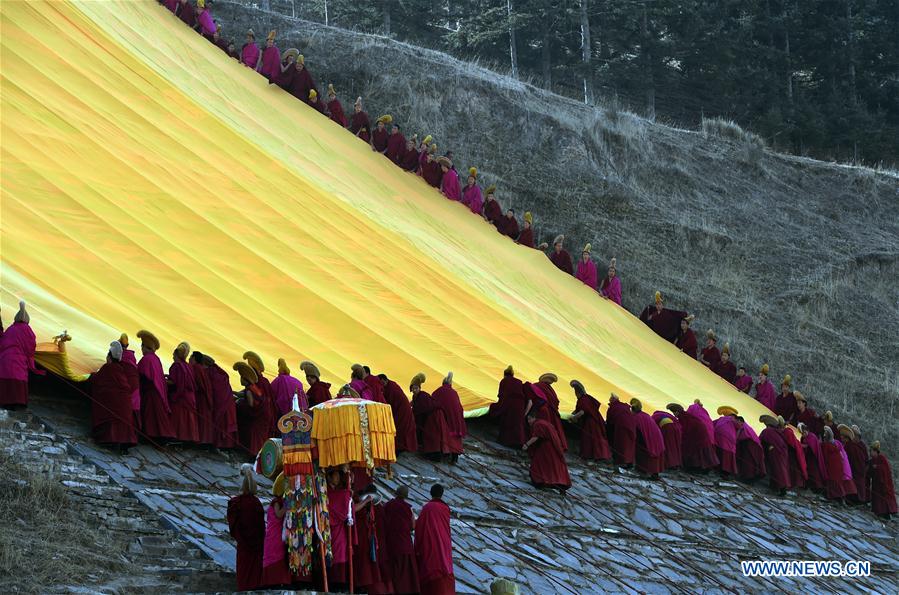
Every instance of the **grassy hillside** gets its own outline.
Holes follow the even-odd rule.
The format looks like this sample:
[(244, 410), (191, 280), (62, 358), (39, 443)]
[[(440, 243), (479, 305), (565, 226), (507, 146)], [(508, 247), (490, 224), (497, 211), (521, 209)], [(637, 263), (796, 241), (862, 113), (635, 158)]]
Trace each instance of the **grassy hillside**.
[(880, 439), (895, 460), (899, 449), (899, 363), (899, 175), (781, 155), (767, 151), (757, 138), (724, 121), (706, 121), (700, 131), (683, 130), (649, 121), (609, 106), (596, 110), (445, 55), (372, 36), (335, 29), (222, 1), (215, 4), (215, 15), (240, 47), (243, 31), (252, 26), (261, 40), (269, 29), (278, 29), (280, 48), (299, 47), (322, 92), (329, 81), (334, 83), (348, 112), (356, 95), (365, 97), (368, 114), (392, 113), (406, 132), (432, 133), (442, 150), (453, 150), (458, 167), (478, 166), (484, 183), (497, 182), (502, 204), (535, 213), (537, 237), (549, 241), (556, 233), (565, 233), (572, 254), (589, 241), (602, 270), (609, 257), (617, 256), (626, 307), (637, 313), (659, 288), (668, 298), (668, 305), (697, 313), (696, 334), (711, 327), (730, 343), (736, 362), (755, 372), (762, 363), (770, 362), (775, 383), (787, 372), (820, 413), (831, 408), (839, 419), (861, 425), (866, 440)]

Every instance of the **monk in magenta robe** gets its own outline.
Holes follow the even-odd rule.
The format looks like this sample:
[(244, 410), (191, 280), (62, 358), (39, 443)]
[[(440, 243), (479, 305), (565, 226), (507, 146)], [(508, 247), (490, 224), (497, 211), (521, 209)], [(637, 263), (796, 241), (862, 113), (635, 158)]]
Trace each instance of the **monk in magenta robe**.
[(242, 46), (240, 54), (242, 63), (246, 66), (254, 70), (259, 70), (261, 66), (261, 53), (259, 48), (255, 41), (255, 35), (252, 29), (247, 31), (245, 44)]
[(561, 442), (555, 429), (549, 422), (538, 418), (534, 412), (527, 416), (531, 437), (523, 444), (522, 449), (528, 452), (530, 459), (530, 480), (536, 487), (557, 489), (561, 493), (570, 488), (571, 482)]
[(789, 448), (779, 428), (779, 423), (777, 419), (768, 415), (763, 415), (759, 420), (767, 426), (761, 433), (759, 437), (765, 451), (766, 463), (770, 487), (783, 496), (791, 484), (789, 469)]
[(327, 493), (329, 520), (331, 535), (332, 563), (327, 570), (329, 589), (334, 591), (336, 586), (348, 584), (349, 576), (349, 550), (350, 528), (349, 524), (351, 520), (350, 509), (352, 505), (352, 496), (351, 491), (347, 489), (345, 481), (338, 470), (333, 470), (328, 473), (328, 486)]
[(867, 490), (867, 485), (866, 476), (869, 458), (868, 446), (862, 441), (857, 426), (853, 426), (844, 441), (844, 449), (850, 464), (853, 479), (856, 489), (856, 493), (852, 500), (856, 502), (865, 503), (869, 502), (869, 496)]
[(553, 246), (553, 251), (549, 257), (552, 263), (560, 270), (570, 275), (573, 274), (572, 260), (570, 255), (563, 247), (564, 239), (564, 235), (559, 235), (554, 239)]
[(855, 493), (856, 489), (852, 477), (851, 468), (840, 440), (835, 440), (830, 427), (825, 427), (821, 445), (827, 476), (825, 480), (825, 494), (828, 499), (844, 501), (846, 497)]
[(191, 350), (187, 343), (181, 342), (173, 353), (173, 362), (169, 369), (168, 382), (168, 396), (171, 409), (171, 420), (176, 440), (183, 442), (196, 443), (199, 439), (197, 421), (196, 388), (193, 373), (187, 361)]
[(194, 6), (190, 0), (182, 0), (178, 9), (178, 16), (189, 28), (194, 28), (196, 24), (196, 11)]
[(737, 447), (737, 430), (734, 420), (737, 414), (736, 410), (728, 406), (723, 406), (718, 408), (717, 412), (720, 417), (714, 421), (715, 444), (717, 453), (720, 463), (720, 469), (723, 475), (728, 475), (733, 476), (737, 474), (737, 463), (736, 459)]
[(208, 373), (202, 362), (203, 354), (195, 351), (191, 355), (189, 362), (194, 381), (197, 410), (198, 444), (212, 445), (215, 437), (214, 421), (215, 417), (214, 396)]
[(721, 355), (719, 350), (717, 347), (717, 338), (713, 330), (709, 329), (706, 334), (706, 345), (702, 350), (699, 362), (714, 371), (721, 359)]
[(265, 41), (265, 48), (262, 52), (262, 60), (259, 71), (267, 79), (269, 83), (276, 83), (281, 76), (281, 52), (275, 44), (275, 31), (268, 33), (268, 37)]
[(163, 5), (170, 11), (174, 14), (177, 15), (180, 2), (179, 0), (163, 0)]
[(94, 440), (100, 444), (110, 444), (125, 450), (137, 443), (137, 436), (133, 421), (131, 402), (131, 393), (140, 386), (136, 368), (121, 362), (123, 348), (118, 341), (113, 341), (110, 346), (105, 363), (98, 372), (90, 375), (90, 383), (92, 398), (92, 433)]
[(389, 134), (385, 124), (390, 121), (391, 116), (387, 115), (377, 119), (375, 129), (372, 131), (370, 143), (374, 151), (382, 154), (386, 153), (388, 146)]
[(242, 447), (250, 453), (258, 453), (266, 440), (270, 437), (272, 426), (262, 389), (258, 386), (258, 377), (255, 371), (250, 366), (243, 362), (237, 362), (233, 368), (240, 373), (241, 384), (245, 389), (238, 394), (239, 398), (236, 406), (237, 414), (238, 437)]
[(593, 290), (597, 290), (597, 273), (596, 266), (591, 257), (591, 245), (587, 243), (582, 253), (582, 257), (578, 262), (575, 277)]
[(750, 482), (764, 477), (766, 473), (764, 449), (758, 436), (755, 431), (741, 416), (737, 416), (734, 421), (737, 431), (737, 467), (739, 479)]
[(462, 195), (458, 175), (451, 161), (445, 157), (441, 157), (438, 161), (442, 171), (441, 184), (441, 192), (447, 198), (454, 201), (461, 201)]
[(0, 406), (7, 408), (17, 408), (27, 406), (28, 402), (28, 385), (29, 373), (36, 370), (34, 359), (36, 348), (36, 337), (30, 326), (30, 317), (26, 309), (24, 301), (20, 301), (18, 311), (11, 326), (5, 329), (0, 337)]
[(413, 138), (407, 139), (405, 149), (398, 164), (402, 169), (408, 172), (416, 172), (419, 166), (419, 161), (420, 155), (415, 145), (417, 140), (415, 136), (411, 137)]
[(381, 403), (387, 403), (383, 393), (384, 388), (381, 380), (378, 376), (371, 374), (370, 366), (364, 365), (363, 370), (364, 374), (363, 379), (370, 390), (372, 395), (371, 400)]
[(693, 317), (687, 316), (680, 320), (680, 329), (675, 342), (675, 346), (682, 352), (686, 354), (693, 359), (697, 359), (698, 345), (694, 332), (690, 327)]
[(545, 404), (536, 410), (538, 418), (544, 419), (550, 423), (555, 429), (563, 446), (563, 450), (567, 453), (568, 447), (567, 439), (560, 415), (560, 401), (552, 385), (559, 380), (554, 373), (546, 373), (541, 376), (535, 386), (546, 399)]
[(418, 448), (415, 420), (410, 401), (397, 383), (380, 373), (377, 377), (382, 386), (382, 391), (385, 401), (390, 405), (396, 431), (395, 440), (395, 449), (397, 453), (404, 452), (417, 452)]
[(636, 456), (636, 419), (633, 415), (630, 406), (620, 401), (616, 394), (611, 394), (607, 411), (606, 425), (607, 433), (611, 447), (614, 464), (628, 468), (634, 464)]
[(779, 416), (783, 417), (787, 423), (795, 424), (798, 413), (795, 397), (791, 389), (791, 375), (786, 375), (782, 381), (781, 392), (775, 399), (775, 403), (774, 412)]
[(371, 127), (368, 115), (362, 108), (362, 98), (358, 97), (354, 104), (354, 112), (350, 119), (349, 131), (365, 142), (370, 144), (371, 136)]
[(308, 403), (310, 408), (325, 402), (332, 398), (330, 391), (330, 384), (320, 380), (320, 372), (313, 362), (305, 361), (300, 364), (301, 368), (305, 374), (307, 382), (309, 388), (306, 392)]
[(435, 484), (430, 491), (432, 499), (424, 505), (415, 524), (414, 539), (414, 549), (418, 565), (421, 595), (450, 595), (456, 592), (452, 556), (452, 542), (450, 524), (450, 508), (441, 500), (445, 489), (439, 484)]
[(231, 498), (228, 503), (227, 518), (230, 535), (236, 540), (236, 575), (238, 591), (252, 591), (262, 587), (262, 577), (265, 531), (265, 524), (263, 507), (256, 495), (257, 487), (251, 464), (246, 463), (240, 467), (243, 480), (240, 495)]
[(682, 428), (682, 452), (684, 467), (695, 471), (706, 472), (719, 466), (720, 462), (717, 455), (714, 439), (714, 427), (710, 418), (704, 408), (694, 403), (685, 411), (680, 405), (672, 403), (667, 408), (677, 416)]
[(495, 420), (499, 427), (498, 442), (505, 446), (520, 449), (526, 440), (526, 418), (525, 413), (528, 401), (524, 393), (522, 381), (514, 376), (514, 370), (510, 364), (506, 369), (498, 388), (497, 402), (490, 405), (488, 413), (489, 417)]
[(337, 97), (333, 84), (328, 84), (328, 98), (327, 109), (330, 119), (342, 127), (347, 128), (347, 119), (341, 103)]
[(734, 382), (734, 387), (741, 392), (742, 392), (748, 395), (753, 385), (753, 380), (751, 375), (746, 374), (746, 368), (741, 366), (737, 370)]
[(199, 27), (199, 32), (206, 38), (211, 41), (212, 41), (217, 28), (209, 8), (206, 4), (205, 0), (198, 0), (198, 4), (199, 12), (196, 17), (196, 20)]
[(257, 376), (255, 384), (259, 392), (254, 398), (257, 404), (261, 406), (261, 411), (258, 413), (265, 418), (269, 428), (269, 437), (277, 437), (281, 434), (277, 427), (278, 417), (275, 402), (274, 392), (272, 388), (271, 383), (264, 375), (265, 368), (262, 360), (257, 354), (251, 351), (243, 353), (243, 357), (255, 372)]
[(897, 503), (891, 469), (888, 461), (881, 451), (880, 442), (876, 441), (871, 444), (871, 454), (866, 475), (867, 479), (867, 489), (870, 497), (872, 512), (879, 516), (889, 519), (891, 515), (897, 514)]
[(599, 401), (587, 393), (582, 384), (576, 380), (572, 380), (570, 384), (574, 390), (577, 400), (575, 409), (571, 416), (571, 421), (581, 421), (581, 437), (579, 454), (584, 460), (608, 460), (612, 457), (606, 432), (606, 423), (601, 413)]
[(620, 306), (622, 297), (620, 279), (617, 275), (616, 258), (612, 258), (607, 271), (607, 276), (602, 279), (599, 289), (599, 292), (603, 297), (612, 301)]
[(155, 336), (146, 331), (139, 331), (138, 336), (142, 341), (142, 357), (138, 364), (138, 370), (140, 378), (142, 431), (151, 438), (165, 440), (175, 438), (176, 434), (171, 418), (172, 411), (169, 403), (167, 386), (161, 362), (155, 352), (159, 349), (159, 343)]
[(393, 121), (390, 134), (387, 141), (387, 146), (385, 155), (395, 164), (400, 165), (405, 152), (406, 140), (397, 123)]
[(353, 561), (353, 571), (354, 587), (361, 592), (377, 591), (374, 587), (381, 582), (379, 561), (381, 556), (382, 544), (376, 539), (377, 527), (372, 492), (377, 490), (376, 486), (371, 484), (363, 490), (358, 491), (354, 497), (354, 524), (350, 531), (354, 544)]
[(669, 309), (663, 307), (663, 301), (661, 293), (658, 290), (655, 295), (655, 304), (644, 308), (639, 318), (657, 334), (669, 342), (674, 343), (678, 335), (681, 321), (688, 316), (688, 313)]
[(683, 466), (682, 451), (682, 428), (678, 419), (669, 413), (664, 411), (655, 411), (652, 415), (653, 420), (658, 424), (664, 441), (664, 469), (679, 469)]
[(466, 424), (464, 418), (464, 413), (459, 396), (452, 385), (453, 379), (453, 373), (449, 372), (442, 384), (432, 395), (435, 405), (443, 411), (446, 422), (447, 429), (449, 453), (453, 462), (457, 460), (459, 454), (463, 454), (463, 439), (467, 433)]
[(737, 370), (735, 365), (730, 359), (730, 351), (729, 346), (726, 342), (721, 352), (718, 364), (712, 367), (712, 371), (717, 375), (729, 383), (734, 384), (736, 377)]
[(483, 207), (483, 201), (481, 189), (477, 184), (477, 169), (472, 166), (469, 170), (469, 174), (465, 188), (463, 189), (462, 202), (475, 214), (480, 215)]
[(309, 102), (310, 91), (316, 90), (316, 84), (308, 69), (305, 65), (305, 57), (301, 54), (296, 57), (294, 64), (295, 71), (288, 91), (297, 98), (305, 102)]
[(418, 434), (418, 442), (420, 450), (429, 458), (433, 460), (439, 460), (445, 454), (450, 454), (450, 438), (445, 415), (432, 396), (421, 389), (425, 379), (424, 374), (417, 374), (410, 383), (410, 391), (413, 395), (412, 402), (412, 408)]
[(495, 197), (496, 186), (490, 185), (485, 192), (486, 202), (484, 203), (483, 212), (484, 217), (488, 222), (499, 230), (502, 223), (503, 214), (501, 206)]
[(123, 346), (122, 363), (133, 368), (133, 373), (138, 379), (138, 385), (131, 395), (132, 412), (133, 424), (137, 432), (141, 429), (141, 403), (140, 396), (139, 375), (137, 372), (137, 360), (133, 350), (128, 349), (129, 341), (127, 334), (122, 333), (119, 340), (120, 344)]
[(396, 497), (384, 505), (384, 525), (390, 529), (385, 533), (384, 546), (390, 563), (390, 575), (395, 593), (406, 594), (416, 593), (420, 592), (418, 569), (412, 538), (415, 521), (415, 516), (407, 500), (408, 496), (408, 486), (400, 485), (396, 491)]
[(308, 410), (308, 402), (303, 383), (298, 378), (291, 376), (291, 371), (285, 360), (282, 358), (278, 360), (278, 375), (271, 383), (271, 387), (273, 392), (276, 415), (278, 419), (292, 410), (293, 406), (293, 399), (295, 395), (298, 401), (298, 405), (302, 411)]
[(294, 581), (288, 562), (287, 547), (283, 539), (284, 519), (287, 509), (284, 497), (285, 482), (282, 475), (272, 486), (272, 498), (266, 510), (266, 528), (263, 555), (262, 586), (273, 588), (290, 586)]
[(765, 363), (760, 370), (759, 380), (755, 386), (756, 396), (756, 400), (772, 411), (775, 411), (776, 393), (775, 388), (768, 378), (769, 366)]
[(654, 420), (646, 413), (642, 411), (642, 402), (638, 399), (634, 398), (630, 400), (632, 415), (635, 421), (636, 433), (636, 466), (638, 470), (654, 479), (658, 478), (659, 473), (664, 469), (664, 439), (660, 429)]
[(821, 444), (817, 436), (811, 432), (808, 426), (801, 422), (798, 425), (801, 435), (801, 442), (807, 466), (808, 478), (805, 486), (815, 491), (823, 491), (827, 475)]
[(777, 417), (781, 431), (788, 448), (788, 459), (791, 487), (798, 490), (805, 486), (808, 477), (807, 466), (803, 447), (800, 441), (793, 432), (792, 428), (786, 427), (782, 417)]
[(535, 247), (534, 234), (532, 227), (533, 223), (533, 217), (531, 212), (525, 212), (523, 220), (524, 220), (523, 227), (517, 239), (518, 244), (532, 249)]
[(823, 429), (823, 425), (821, 420), (814, 409), (809, 408), (807, 404), (807, 399), (803, 394), (798, 391), (794, 391), (793, 395), (796, 401), (796, 409), (797, 413), (795, 420), (795, 424), (803, 423), (809, 428), (810, 432), (818, 436), (822, 435)]
[(212, 443), (215, 448), (234, 448), (238, 446), (237, 423), (237, 409), (228, 373), (216, 364), (214, 359), (207, 355), (201, 354), (201, 361), (209, 380), (213, 406), (213, 415), (212, 419), (213, 431), (213, 439)]

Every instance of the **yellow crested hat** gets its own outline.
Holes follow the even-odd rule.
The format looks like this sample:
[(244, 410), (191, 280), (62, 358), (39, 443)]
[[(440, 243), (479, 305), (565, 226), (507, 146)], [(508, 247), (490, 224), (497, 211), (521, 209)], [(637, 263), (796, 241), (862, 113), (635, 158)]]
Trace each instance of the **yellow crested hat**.
[(469, 170), (469, 175), (472, 177), (477, 178), (478, 171), (476, 167), (470, 167)]
[(730, 406), (725, 405), (717, 408), (717, 414), (720, 416), (727, 416), (729, 415), (734, 416), (738, 416), (738, 411), (734, 408)]
[(654, 296), (655, 302), (656, 304), (660, 304), (664, 302), (663, 301), (662, 295), (660, 291), (656, 291)]
[(254, 370), (258, 374), (264, 373), (265, 368), (262, 360), (259, 355), (252, 351), (246, 351), (242, 357)]
[(529, 212), (525, 212), (524, 216), (524, 220), (528, 223), (532, 225), (533, 223), (533, 217), (532, 213), (528, 211)]
[(278, 358), (278, 370), (279, 374), (288, 375), (290, 374), (290, 370), (284, 358)]

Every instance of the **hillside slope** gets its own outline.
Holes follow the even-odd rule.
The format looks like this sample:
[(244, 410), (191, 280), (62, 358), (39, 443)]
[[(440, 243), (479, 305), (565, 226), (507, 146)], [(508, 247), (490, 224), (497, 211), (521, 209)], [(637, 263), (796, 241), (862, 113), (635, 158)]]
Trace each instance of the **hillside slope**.
[(459, 166), (477, 165), (486, 184), (497, 182), (502, 204), (535, 213), (537, 234), (547, 241), (564, 232), (573, 253), (589, 241), (600, 266), (615, 255), (623, 282), (624, 306), (637, 313), (661, 289), (671, 305), (697, 313), (696, 334), (712, 326), (731, 345), (735, 360), (754, 374), (762, 363), (770, 361), (775, 384), (787, 372), (819, 412), (832, 408), (837, 418), (861, 425), (866, 440), (881, 439), (895, 458), (899, 436), (899, 240), (899, 175), (771, 153), (737, 128), (709, 125), (705, 133), (677, 129), (611, 109), (593, 109), (441, 54), (373, 36), (331, 28), (223, 1), (216, 3), (215, 15), (239, 45), (248, 26), (261, 36), (277, 28), (280, 48), (299, 47), (322, 90), (333, 81), (347, 110), (356, 95), (364, 96), (369, 114), (393, 113), (406, 132), (432, 133), (442, 150), (451, 149)]

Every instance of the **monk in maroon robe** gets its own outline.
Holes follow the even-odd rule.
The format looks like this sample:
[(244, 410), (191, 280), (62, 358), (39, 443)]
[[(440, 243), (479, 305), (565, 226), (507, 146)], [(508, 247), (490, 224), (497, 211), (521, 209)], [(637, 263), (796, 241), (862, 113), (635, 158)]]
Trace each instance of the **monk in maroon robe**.
[(717, 339), (716, 335), (712, 329), (709, 329), (706, 334), (706, 345), (702, 350), (699, 362), (714, 371), (720, 362), (721, 356), (719, 349), (717, 347)]
[(307, 102), (308, 105), (320, 113), (324, 115), (326, 114), (326, 107), (323, 101), (320, 99), (316, 90), (314, 89), (309, 91)]
[(138, 370), (140, 378), (141, 408), (141, 426), (144, 433), (152, 439), (168, 440), (175, 437), (175, 432), (171, 420), (171, 409), (168, 399), (168, 392), (161, 362), (156, 353), (160, 346), (158, 339), (150, 332), (143, 330), (138, 332), (138, 336), (141, 340), (142, 357), (138, 364)]
[(821, 444), (825, 465), (826, 474), (825, 483), (825, 494), (828, 499), (844, 501), (845, 497), (853, 493), (855, 489), (851, 476), (851, 470), (841, 443), (835, 439), (830, 427), (825, 427)]
[(406, 140), (400, 129), (399, 125), (393, 121), (391, 128), (390, 134), (387, 141), (387, 145), (385, 155), (395, 164), (400, 165), (406, 149)]
[(891, 515), (897, 514), (897, 503), (891, 469), (888, 461), (881, 451), (879, 440), (871, 443), (871, 457), (869, 461), (867, 472), (867, 490), (870, 496), (872, 512), (877, 515), (889, 519)]
[(241, 466), (243, 481), (240, 495), (231, 498), (228, 503), (227, 516), (229, 531), (236, 542), (236, 574), (238, 591), (251, 591), (262, 587), (263, 556), (265, 532), (264, 510), (256, 495), (257, 487), (251, 464), (246, 463)]
[(651, 416), (659, 426), (664, 442), (664, 469), (677, 469), (681, 468), (683, 464), (682, 453), (682, 429), (679, 420), (668, 412), (662, 411), (655, 411)]
[(194, 28), (196, 24), (196, 12), (194, 4), (189, 0), (181, 0), (177, 14), (180, 19), (190, 28)]
[(377, 378), (381, 382), (384, 399), (390, 405), (396, 430), (395, 443), (396, 452), (417, 452), (418, 448), (415, 421), (410, 401), (397, 383), (381, 373)]
[(753, 428), (740, 416), (736, 416), (734, 422), (737, 429), (737, 469), (739, 479), (749, 482), (762, 478), (766, 475), (765, 458), (764, 449), (758, 436)]
[(782, 417), (777, 417), (784, 440), (788, 447), (788, 457), (790, 477), (790, 484), (793, 489), (800, 489), (805, 486), (808, 477), (807, 466), (803, 447), (800, 441), (793, 432), (792, 428), (786, 427), (785, 423)]
[(716, 451), (714, 440), (714, 429), (707, 412), (704, 417), (699, 415), (696, 411), (685, 410), (678, 404), (673, 403), (668, 405), (667, 409), (676, 415), (682, 427), (682, 452), (684, 467), (691, 470), (705, 472), (718, 467), (720, 463)]
[(215, 435), (214, 420), (214, 397), (208, 374), (202, 363), (203, 354), (195, 351), (191, 355), (189, 363), (194, 380), (197, 411), (198, 443), (209, 445), (213, 444)]
[(347, 127), (347, 119), (341, 103), (337, 97), (333, 84), (328, 84), (328, 93), (327, 112), (329, 115), (330, 119), (342, 127)]
[(371, 127), (368, 115), (362, 108), (362, 98), (359, 96), (354, 104), (354, 112), (350, 119), (349, 131), (368, 144), (371, 138)]
[(698, 346), (695, 334), (690, 327), (693, 317), (692, 315), (683, 318), (680, 322), (680, 329), (675, 342), (675, 346), (693, 359), (697, 359)]
[(630, 402), (632, 415), (635, 421), (636, 435), (636, 466), (638, 470), (656, 480), (664, 467), (664, 440), (660, 429), (654, 420), (646, 413), (642, 411), (642, 402), (634, 397)]
[(778, 395), (775, 400), (774, 412), (779, 416), (783, 417), (787, 423), (795, 424), (798, 411), (795, 397), (791, 389), (791, 375), (786, 375), (782, 381), (781, 390), (781, 394)]
[(552, 263), (560, 270), (570, 275), (573, 274), (573, 267), (570, 254), (563, 248), (564, 239), (564, 235), (558, 235), (553, 242), (553, 250), (549, 257)]
[(498, 230), (501, 231), (501, 228), (503, 216), (502, 209), (495, 196), (496, 186), (491, 184), (485, 191), (485, 201), (483, 209), (483, 214), (485, 219)]
[(237, 409), (228, 373), (216, 364), (214, 359), (204, 353), (201, 360), (209, 380), (212, 397), (213, 409), (212, 423), (213, 427), (213, 446), (217, 448), (233, 448), (239, 445), (237, 434)]
[(450, 524), (450, 508), (441, 500), (445, 489), (439, 484), (435, 484), (430, 491), (432, 499), (424, 505), (415, 524), (414, 539), (414, 549), (418, 565), (421, 595), (452, 595), (456, 592), (452, 557), (452, 542)]
[(825, 486), (826, 471), (820, 442), (816, 435), (812, 432), (806, 424), (800, 422), (798, 425), (801, 435), (801, 441), (806, 462), (808, 477), (806, 484), (807, 487), (815, 491), (822, 491)]
[(303, 361), (300, 365), (302, 371), (305, 373), (308, 387), (306, 394), (310, 408), (325, 402), (331, 399), (330, 384), (320, 380), (320, 372), (313, 362)]
[(271, 383), (264, 375), (265, 370), (263, 360), (254, 352), (248, 351), (243, 354), (243, 358), (257, 374), (256, 386), (261, 393), (255, 399), (261, 404), (263, 409), (261, 413), (266, 419), (269, 427), (269, 437), (280, 437), (281, 434), (277, 427), (277, 423), (280, 417), (277, 409), (275, 392), (271, 385)]
[(236, 406), (237, 412), (238, 437), (242, 447), (250, 453), (254, 454), (258, 453), (265, 441), (270, 437), (271, 425), (264, 399), (263, 391), (258, 385), (258, 377), (254, 369), (244, 362), (236, 362), (233, 368), (239, 373), (242, 385), (244, 389), (239, 395), (239, 399)]
[(803, 394), (798, 391), (793, 391), (793, 395), (796, 401), (796, 407), (797, 413), (795, 420), (796, 424), (803, 423), (809, 428), (810, 432), (818, 436), (822, 435), (823, 429), (823, 425), (821, 420), (814, 409), (808, 408), (807, 399)]
[(663, 301), (661, 293), (658, 290), (655, 295), (655, 305), (645, 307), (640, 315), (640, 320), (646, 324), (658, 335), (668, 341), (673, 343), (677, 338), (680, 326), (682, 320), (688, 316), (687, 312), (672, 310), (663, 307)]
[(606, 432), (606, 423), (600, 411), (600, 405), (599, 401), (587, 393), (582, 383), (573, 379), (570, 384), (574, 390), (577, 400), (575, 409), (571, 416), (572, 421), (582, 421), (581, 429), (580, 456), (588, 460), (608, 460), (612, 457)]
[(371, 135), (371, 145), (374, 151), (382, 154), (386, 153), (388, 147), (389, 133), (385, 125), (393, 120), (390, 115), (384, 115), (376, 120), (376, 126)]
[(384, 525), (389, 528), (385, 536), (385, 548), (390, 561), (391, 577), (394, 592), (398, 594), (407, 594), (418, 593), (420, 589), (419, 582), (418, 570), (412, 538), (412, 534), (415, 522), (415, 516), (407, 500), (408, 496), (408, 487), (401, 485), (396, 489), (396, 497), (384, 505)]
[(425, 375), (420, 373), (415, 376), (410, 383), (410, 391), (413, 395), (412, 402), (412, 408), (418, 433), (418, 442), (420, 450), (432, 460), (439, 460), (443, 454), (450, 454), (450, 439), (444, 412), (437, 404), (432, 396), (420, 388), (425, 381)]
[(630, 406), (620, 401), (616, 394), (612, 394), (609, 399), (606, 422), (607, 432), (612, 451), (612, 456), (615, 464), (627, 468), (631, 467), (635, 461), (636, 453), (636, 419), (632, 414)]
[(778, 419), (768, 415), (761, 415), (760, 420), (766, 427), (759, 436), (760, 440), (765, 451), (766, 465), (771, 488), (778, 491), (780, 495), (784, 495), (791, 484), (789, 469), (789, 459), (788, 446), (779, 427)]
[(570, 488), (571, 482), (561, 442), (555, 429), (549, 422), (538, 418), (533, 411), (527, 418), (530, 429), (531, 436), (525, 443), (522, 448), (528, 452), (530, 459), (530, 475), (531, 481), (535, 486), (558, 489), (561, 493)]
[(419, 165), (419, 160), (420, 156), (419, 152), (416, 148), (417, 137), (413, 135), (413, 137), (406, 140), (405, 147), (401, 154), (397, 163), (402, 169), (408, 172), (415, 172)]
[(536, 385), (541, 392), (545, 397), (546, 401), (544, 406), (536, 410), (538, 418), (544, 419), (549, 422), (555, 428), (563, 447), (563, 451), (567, 452), (568, 448), (567, 437), (566, 437), (559, 410), (560, 402), (557, 395), (551, 385), (559, 380), (556, 375), (552, 373), (545, 373), (540, 378)]
[(507, 210), (502, 227), (501, 232), (515, 241), (519, 236), (519, 225), (515, 216), (515, 211), (511, 208)]
[(497, 402), (490, 405), (488, 414), (490, 418), (494, 419), (499, 427), (498, 442), (509, 447), (520, 449), (526, 440), (526, 423), (525, 412), (528, 402), (524, 393), (522, 381), (514, 376), (514, 368), (510, 365), (505, 369), (503, 379), (499, 382)]
[(381, 553), (382, 545), (376, 540), (376, 522), (372, 490), (376, 493), (377, 487), (371, 483), (362, 494), (358, 493), (354, 496), (354, 523), (351, 529), (353, 541), (353, 569), (354, 587), (364, 592), (369, 592), (373, 586), (381, 582), (380, 567), (378, 563)]
[(737, 464), (736, 460), (737, 446), (737, 428), (734, 421), (738, 413), (732, 406), (721, 406), (716, 410), (720, 417), (713, 422), (714, 426), (716, 450), (720, 463), (720, 470), (723, 476), (737, 476)]
[(435, 188), (440, 188), (442, 180), (443, 174), (442, 168), (435, 154), (430, 151), (426, 156), (425, 161), (421, 166), (421, 175), (427, 184)]
[(533, 223), (533, 217), (531, 212), (525, 212), (523, 220), (524, 220), (523, 228), (517, 238), (517, 243), (528, 248), (534, 248), (535, 246), (534, 235), (532, 227)]
[(463, 409), (458, 394), (452, 386), (453, 378), (453, 373), (449, 372), (438, 389), (434, 391), (432, 398), (436, 406), (443, 411), (447, 427), (448, 445), (451, 461), (455, 462), (463, 451), (463, 440), (467, 432)]
[(867, 490), (867, 471), (869, 459), (869, 454), (867, 445), (862, 440), (857, 426), (852, 426), (851, 430), (844, 442), (844, 449), (850, 464), (853, 481), (856, 487), (856, 494), (851, 498), (853, 502), (865, 503), (869, 501), (869, 496)]
[(730, 359), (730, 349), (728, 344), (726, 343), (721, 351), (719, 363), (711, 368), (713, 372), (726, 381), (732, 384), (735, 382), (737, 370), (735, 364)]
[(303, 54), (298, 54), (294, 63), (295, 72), (292, 78), (288, 91), (297, 98), (304, 102), (308, 100), (310, 91), (316, 89), (317, 85), (305, 65), (305, 60)]
[(196, 443), (199, 439), (197, 420), (196, 389), (193, 373), (187, 361), (190, 351), (190, 346), (185, 342), (181, 342), (173, 353), (173, 362), (169, 369), (168, 382), (169, 401), (171, 406), (171, 418), (176, 440), (183, 442)]
[(95, 373), (90, 376), (90, 383), (92, 398), (92, 435), (97, 443), (115, 445), (124, 451), (138, 443), (132, 415), (132, 393), (140, 386), (136, 367), (121, 362), (123, 348), (119, 341), (113, 341), (110, 345), (105, 364)]

